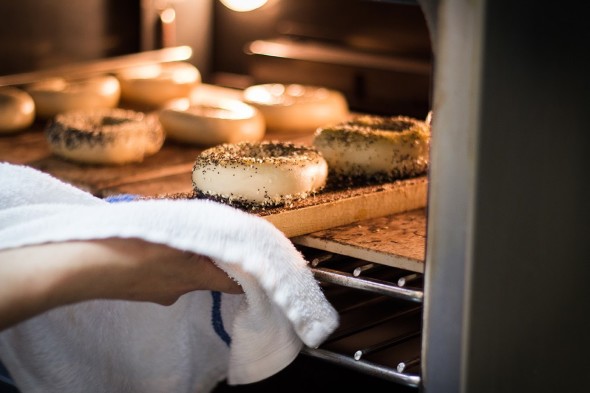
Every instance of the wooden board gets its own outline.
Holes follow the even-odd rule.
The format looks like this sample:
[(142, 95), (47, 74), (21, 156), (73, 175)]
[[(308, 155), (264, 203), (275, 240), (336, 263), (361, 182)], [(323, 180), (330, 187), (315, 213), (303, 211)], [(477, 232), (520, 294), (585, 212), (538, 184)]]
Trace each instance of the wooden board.
[(296, 205), (291, 208), (272, 210), (261, 215), (267, 220), (272, 223), (288, 237), (293, 237), (364, 220), (398, 213), (425, 207), (427, 202), (427, 177), (421, 177), (412, 179), (402, 180), (377, 186), (371, 186), (355, 188), (320, 195), (309, 198), (301, 205)]
[[(427, 178), (424, 176), (415, 178), (401, 180), (389, 183), (327, 190), (286, 206), (274, 208), (241, 208), (249, 213), (257, 215), (272, 223), (288, 237), (294, 237), (330, 228), (338, 227), (363, 220), (375, 218), (425, 207), (427, 202)], [(193, 199), (198, 198), (188, 186), (190, 182), (190, 174), (172, 176), (159, 180), (177, 184), (183, 180), (188, 191), (176, 194), (165, 193), (146, 198), (167, 199)], [(133, 190), (137, 190), (140, 185), (134, 184)]]
[(424, 267), (426, 236), (426, 209), (422, 208), (391, 215), (360, 221), (350, 224), (318, 231), (292, 238), (292, 241), (296, 244), (326, 251), (337, 254), (345, 255), (376, 263), (408, 270), (413, 272), (424, 273)]

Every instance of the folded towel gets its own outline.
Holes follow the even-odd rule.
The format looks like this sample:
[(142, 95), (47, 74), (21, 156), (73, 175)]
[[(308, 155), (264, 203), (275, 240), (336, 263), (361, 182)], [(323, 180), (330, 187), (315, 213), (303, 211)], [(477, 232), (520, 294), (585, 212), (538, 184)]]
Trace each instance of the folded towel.
[(0, 333), (0, 358), (23, 392), (209, 392), (225, 377), (230, 384), (245, 384), (267, 378), (287, 366), (298, 354), (303, 344), (315, 348), (337, 327), (338, 315), (325, 298), (301, 254), (279, 230), (263, 219), (222, 204), (201, 200), (144, 200), (110, 203), (29, 167), (0, 163), (0, 249), (58, 241), (96, 239), (112, 237), (137, 238), (208, 256), (221, 268), (241, 283), (245, 293), (239, 296), (207, 291), (197, 291), (184, 295), (172, 306), (113, 300), (95, 300), (54, 309)]

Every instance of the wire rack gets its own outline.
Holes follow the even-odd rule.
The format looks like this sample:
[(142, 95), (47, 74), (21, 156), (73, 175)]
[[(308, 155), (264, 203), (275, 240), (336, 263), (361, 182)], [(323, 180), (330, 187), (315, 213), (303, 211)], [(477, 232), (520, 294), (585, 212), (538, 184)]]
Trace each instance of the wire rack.
[(313, 273), (320, 283), (327, 298), (340, 314), (340, 326), (319, 348), (303, 348), (302, 354), (318, 358), (371, 375), (411, 387), (418, 387), (420, 383), (420, 364), (422, 329), (423, 274), (412, 272), (352, 257), (301, 246), (297, 246), (309, 262)]

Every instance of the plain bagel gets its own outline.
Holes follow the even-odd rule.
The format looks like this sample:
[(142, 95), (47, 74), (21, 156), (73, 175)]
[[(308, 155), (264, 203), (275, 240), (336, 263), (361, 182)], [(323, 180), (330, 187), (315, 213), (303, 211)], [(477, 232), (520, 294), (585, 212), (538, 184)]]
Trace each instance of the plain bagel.
[(234, 205), (255, 206), (272, 206), (287, 205), (291, 202), (305, 198), (323, 189), (326, 184), (328, 169), (326, 161), (313, 147), (285, 142), (263, 141), (265, 142), (244, 142), (236, 144), (224, 144), (205, 150), (197, 157), (192, 174), (193, 187), (197, 195)]
[(236, 99), (223, 98), (202, 100), (192, 104), (187, 100), (183, 100), (169, 108), (162, 109), (159, 114), (159, 118), (168, 138), (180, 142), (203, 146), (212, 146), (224, 143), (234, 143), (246, 141), (251, 142), (260, 141), (265, 133), (265, 124), (263, 116), (257, 109)]
[(13, 87), (5, 87), (0, 89), (0, 134), (17, 132), (25, 129), (33, 124), (35, 117), (35, 105), (31, 96), (24, 91)]
[(99, 76), (75, 80), (68, 80), (61, 78), (56, 78), (38, 82), (27, 87), (27, 91), (32, 97), (35, 103), (36, 115), (41, 118), (50, 118), (60, 113), (79, 110), (93, 110), (103, 108), (113, 108), (117, 106), (119, 102), (121, 91), (119, 82), (114, 76), (108, 75), (103, 75)]
[(348, 103), (343, 94), (337, 91), (321, 87), (296, 84), (281, 84), (275, 83), (250, 86), (243, 91), (243, 101), (256, 107), (262, 112), (265, 119), (268, 132), (297, 133), (314, 132), (316, 128), (332, 123), (343, 121), (349, 117)]
[(198, 69), (193, 65), (187, 62), (170, 62), (172, 63), (153, 64), (125, 69), (117, 73), (117, 77), (120, 81), (123, 100), (129, 103), (153, 107), (161, 107), (171, 100), (181, 98), (189, 97), (193, 89), (201, 83), (201, 75)]

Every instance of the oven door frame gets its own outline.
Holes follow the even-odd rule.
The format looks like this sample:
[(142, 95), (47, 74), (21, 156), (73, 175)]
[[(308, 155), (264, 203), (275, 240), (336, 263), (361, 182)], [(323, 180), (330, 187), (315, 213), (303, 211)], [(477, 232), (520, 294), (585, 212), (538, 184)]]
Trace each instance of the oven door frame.
[(590, 147), (587, 132), (587, 104), (590, 100), (588, 72), (590, 61), (585, 54), (590, 35), (581, 7), (539, 7), (527, 2), (458, 1), (442, 0), (438, 4), (435, 56), (432, 159), (429, 188), (422, 378), (424, 392), (589, 391), (590, 383), (583, 377), (588, 373), (586, 319), (583, 311), (588, 309), (590, 266), (587, 234), (589, 187), (581, 185), (588, 177), (583, 153)]

